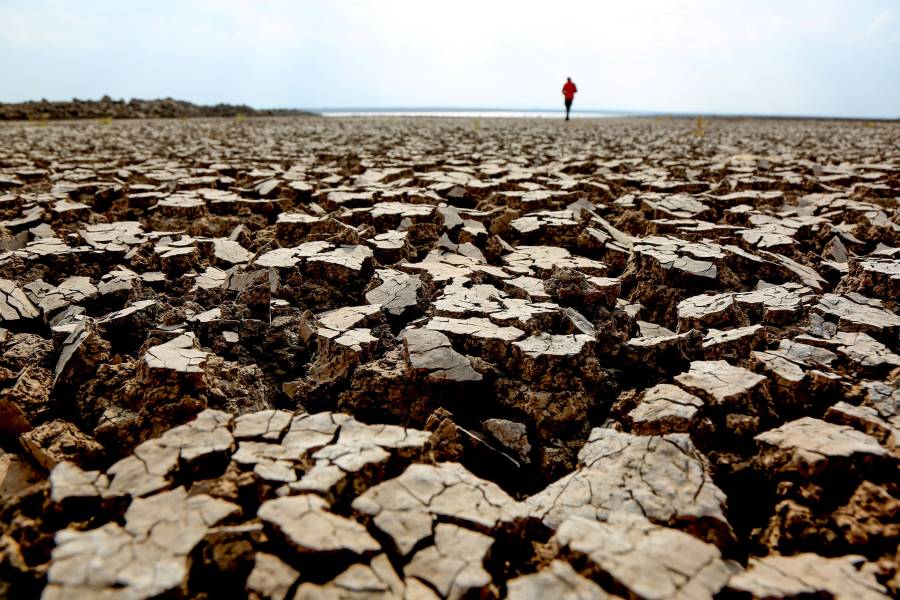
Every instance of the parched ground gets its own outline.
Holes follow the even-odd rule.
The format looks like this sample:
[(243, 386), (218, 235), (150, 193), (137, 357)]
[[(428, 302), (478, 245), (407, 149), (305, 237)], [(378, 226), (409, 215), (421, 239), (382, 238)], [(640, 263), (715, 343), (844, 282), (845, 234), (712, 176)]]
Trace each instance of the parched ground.
[(275, 118), (2, 124), (0, 138), (0, 596), (57, 598), (517, 599), (890, 598), (900, 591), (900, 124), (777, 120), (560, 120)]

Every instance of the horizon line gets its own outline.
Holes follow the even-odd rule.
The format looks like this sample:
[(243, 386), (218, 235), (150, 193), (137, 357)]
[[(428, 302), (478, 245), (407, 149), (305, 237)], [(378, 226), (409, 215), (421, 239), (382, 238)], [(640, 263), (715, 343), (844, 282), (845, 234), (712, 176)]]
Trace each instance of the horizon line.
[[(188, 102), (200, 106), (214, 106), (221, 104), (236, 106), (245, 106), (260, 111), (272, 110), (295, 111), (304, 111), (321, 114), (331, 112), (463, 112), (557, 112), (564, 113), (564, 108), (530, 107), (523, 108), (515, 107), (415, 106), (353, 106), (323, 107), (283, 106), (261, 106), (247, 103), (220, 101), (209, 103), (193, 100), (182, 100), (168, 95), (155, 98), (113, 98), (107, 94), (111, 100), (127, 102), (133, 100), (151, 101), (160, 100), (172, 100)], [(626, 117), (687, 117), (736, 118), (761, 118), (814, 120), (879, 121), (891, 122), (900, 121), (900, 114), (893, 116), (852, 115), (752, 112), (661, 110), (633, 110), (614, 108), (573, 108), (571, 113), (616, 115)], [(37, 100), (11, 101), (0, 101), (0, 105), (9, 104), (22, 104), (48, 102), (53, 103), (62, 103), (75, 101), (100, 102), (104, 96), (97, 99), (77, 98), (73, 97), (65, 100), (51, 100), (44, 98)]]
[[(571, 113), (618, 115), (626, 117), (702, 117), (725, 118), (764, 118), (814, 120), (845, 120), (900, 121), (900, 115), (894, 117), (882, 116), (857, 116), (813, 114), (767, 113), (697, 111), (634, 110), (588, 108), (578, 109), (573, 107)], [(360, 106), (356, 107), (325, 107), (257, 108), (257, 110), (302, 110), (316, 113), (341, 112), (507, 112), (565, 112), (565, 108), (523, 108), (420, 106)]]

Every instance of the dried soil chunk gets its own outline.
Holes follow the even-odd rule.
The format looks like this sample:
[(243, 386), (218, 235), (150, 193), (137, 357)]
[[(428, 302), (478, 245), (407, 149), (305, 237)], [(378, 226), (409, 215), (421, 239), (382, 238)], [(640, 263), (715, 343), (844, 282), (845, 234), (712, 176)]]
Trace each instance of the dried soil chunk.
[(556, 268), (569, 268), (578, 270), (588, 275), (601, 276), (605, 274), (607, 267), (604, 263), (587, 258), (571, 254), (566, 249), (554, 246), (518, 246), (514, 251), (502, 257), (503, 262), (510, 267), (521, 269), (527, 272), (532, 270), (539, 274), (546, 274), (551, 272)]
[(558, 600), (612, 600), (616, 597), (604, 591), (599, 585), (577, 573), (568, 563), (560, 560), (553, 560), (548, 566), (533, 574), (519, 576), (509, 581), (507, 585), (508, 591), (507, 600), (544, 600), (552, 598)]
[(193, 291), (200, 290), (215, 290), (223, 288), (226, 283), (228, 276), (227, 272), (215, 267), (208, 267), (195, 278), (195, 286)]
[(81, 431), (76, 425), (62, 420), (55, 420), (43, 424), (21, 435), (20, 440), (21, 445), (32, 457), (39, 464), (45, 469), (50, 470), (63, 461), (68, 460), (80, 465), (85, 465), (97, 462), (104, 452), (103, 447), (95, 440)]
[(476, 595), (491, 583), (491, 575), (483, 568), (483, 562), (494, 541), (490, 536), (446, 523), (440, 523), (435, 527), (434, 538), (434, 545), (421, 550), (415, 554), (405, 568), (406, 575), (418, 578), (426, 582), (448, 600), (455, 600)]
[(516, 327), (507, 327), (495, 325), (489, 319), (474, 317), (466, 319), (459, 319), (443, 317), (433, 317), (425, 325), (426, 329), (442, 332), (455, 340), (459, 340), (465, 347), (467, 351), (472, 350), (482, 355), (485, 359), (504, 360), (510, 344), (524, 336), (526, 332)]
[(359, 326), (370, 321), (377, 322), (378, 318), (372, 318), (380, 314), (381, 309), (380, 305), (363, 305), (361, 306), (347, 306), (318, 314), (316, 318), (321, 327), (339, 332), (343, 332)]
[(579, 355), (583, 350), (585, 346), (593, 341), (591, 337), (583, 334), (567, 335), (554, 335), (542, 333), (514, 342), (513, 346), (519, 349), (525, 357), (537, 360), (552, 357), (570, 357)]
[(109, 344), (101, 338), (94, 323), (89, 321), (82, 321), (72, 330), (63, 343), (54, 372), (53, 387), (68, 388), (76, 387), (92, 375), (99, 364), (108, 360)]
[(652, 236), (640, 240), (632, 245), (632, 255), (629, 259), (629, 267), (641, 273), (651, 274), (651, 279), (671, 279), (671, 283), (679, 283), (679, 280), (686, 277), (694, 281), (714, 281), (719, 277), (718, 268), (715, 262), (725, 256), (717, 245), (689, 243), (677, 238)]
[(711, 600), (726, 584), (737, 569), (735, 565), (722, 559), (719, 549), (683, 532), (654, 524), (638, 514), (613, 513), (598, 521), (573, 516), (560, 525), (555, 537), (567, 555), (585, 558), (588, 572), (598, 579), (611, 581), (613, 589), (622, 590), (625, 596), (653, 600)]
[(122, 309), (110, 313), (97, 321), (101, 331), (109, 340), (124, 339), (141, 339), (150, 325), (152, 320), (158, 309), (158, 303), (154, 300), (140, 300)]
[(691, 363), (690, 370), (675, 377), (675, 379), (682, 387), (715, 405), (736, 408), (752, 405), (752, 398), (762, 387), (766, 381), (765, 377), (742, 368), (733, 366), (725, 361), (696, 361)]
[(720, 326), (728, 323), (745, 324), (749, 322), (762, 322), (774, 325), (780, 325), (795, 321), (803, 314), (803, 310), (814, 300), (815, 296), (810, 288), (794, 283), (788, 283), (781, 285), (761, 285), (754, 291), (737, 293), (705, 294), (690, 297), (680, 302), (677, 307), (679, 330), (684, 330), (690, 327), (705, 327)]
[(684, 331), (692, 327), (698, 326), (709, 327), (716, 326), (731, 322), (735, 317), (735, 303), (733, 294), (719, 294), (715, 295), (699, 295), (690, 297), (678, 303), (677, 308), (678, 326), (679, 330)]
[(711, 480), (706, 459), (695, 447), (686, 434), (670, 434), (662, 436), (639, 436), (596, 427), (579, 454), (579, 468), (527, 499), (527, 503), (533, 514), (551, 528), (556, 527), (571, 515), (579, 515), (600, 520), (613, 512), (627, 512), (645, 516), (653, 522), (686, 528), (699, 537), (726, 544), (733, 536), (724, 513), (726, 496)]
[(501, 302), (502, 309), (489, 315), (490, 320), (500, 325), (513, 325), (529, 330), (537, 330), (543, 327), (551, 327), (555, 317), (561, 309), (558, 305), (547, 302), (536, 303), (521, 299), (511, 298), (504, 298)]
[(332, 282), (351, 283), (358, 284), (360, 277), (365, 274), (367, 269), (370, 274), (373, 254), (371, 249), (365, 246), (357, 245), (342, 246), (329, 251), (317, 253), (307, 259), (307, 266), (311, 274), (319, 274)]
[(191, 220), (199, 218), (206, 214), (206, 202), (201, 198), (190, 195), (190, 193), (174, 194), (159, 201), (154, 208), (163, 216)]
[(628, 340), (622, 349), (622, 356), (630, 368), (635, 370), (652, 369), (661, 372), (672, 370), (679, 370), (688, 364), (689, 359), (699, 353), (702, 336), (699, 331), (688, 329), (685, 333), (677, 334), (635, 337)]
[[(433, 250), (421, 261), (416, 263), (406, 262), (399, 266), (404, 270), (419, 271), (426, 273), (434, 283), (440, 284), (459, 277), (467, 277), (482, 269), (486, 268), (482, 261), (458, 254), (448, 253)], [(497, 269), (502, 273), (504, 271)]]
[(782, 339), (779, 344), (778, 353), (795, 362), (810, 367), (830, 367), (837, 358), (836, 354), (827, 349), (807, 344), (794, 340)]
[(669, 196), (662, 196), (655, 194), (642, 198), (642, 203), (653, 212), (656, 218), (663, 217), (670, 217), (678, 219), (687, 219), (701, 214), (707, 211), (708, 207), (701, 202), (686, 194), (677, 194)]
[(248, 262), (253, 258), (253, 254), (247, 250), (235, 241), (222, 238), (216, 238), (213, 240), (214, 250), (214, 256), (216, 260), (227, 265), (243, 264)]
[(656, 435), (668, 433), (684, 433), (689, 432), (692, 424), (703, 403), (701, 399), (671, 384), (659, 384), (647, 390), (642, 396), (637, 407), (630, 411), (628, 416), (631, 423), (633, 432), (644, 435)]
[(760, 319), (766, 323), (778, 325), (795, 321), (801, 314), (804, 308), (815, 300), (815, 295), (810, 287), (790, 282), (780, 285), (764, 285), (760, 283), (754, 291), (736, 294), (735, 301), (753, 320)]
[(374, 305), (380, 305), (388, 314), (398, 316), (410, 311), (414, 311), (419, 303), (418, 295), (422, 286), (421, 278), (417, 275), (411, 275), (390, 269), (378, 269), (377, 276), (383, 283), (366, 293), (366, 301)]
[(763, 257), (767, 258), (778, 264), (789, 272), (804, 285), (812, 289), (817, 292), (821, 292), (827, 283), (816, 270), (809, 266), (798, 262), (782, 254), (778, 254), (764, 250), (760, 250), (759, 254)]
[(21, 319), (33, 319), (42, 313), (34, 306), (22, 290), (15, 282), (8, 279), (0, 279), (0, 322), (11, 321), (17, 321)]
[(806, 377), (804, 370), (797, 364), (782, 355), (778, 351), (766, 352), (753, 351), (752, 361), (762, 372), (766, 374), (775, 385), (783, 391), (790, 393), (795, 393), (799, 391)]
[(864, 558), (857, 556), (827, 558), (809, 552), (792, 556), (769, 556), (761, 558), (751, 558), (747, 570), (732, 577), (728, 583), (727, 590), (760, 598), (787, 600), (802, 597), (827, 597), (836, 600), (886, 600), (889, 596), (886, 589), (875, 578), (874, 573), (864, 568)]
[(890, 385), (884, 382), (870, 381), (862, 384), (866, 394), (863, 405), (874, 409), (880, 417), (891, 423), (893, 427), (900, 428), (900, 385), (896, 384)]
[(265, 268), (273, 268), (289, 270), (304, 262), (308, 258), (327, 251), (334, 248), (333, 244), (325, 241), (312, 241), (303, 243), (295, 247), (285, 248), (278, 248), (266, 252), (260, 255), (254, 262), (255, 265)]
[(530, 462), (530, 456), (532, 448), (529, 439), (526, 425), (522, 423), (496, 418), (484, 420), (483, 425), (484, 429), (496, 440), (507, 449), (515, 454), (521, 460), (526, 463)]
[(322, 222), (323, 218), (301, 213), (290, 212), (279, 214), (276, 221), (276, 236), (279, 242), (286, 244), (296, 243), (300, 241), (318, 224)]
[(189, 496), (183, 486), (145, 498), (134, 499), (125, 514), (125, 529), (138, 539), (147, 539), (159, 546), (179, 555), (187, 555), (206, 534), (209, 528), (225, 518), (239, 513), (240, 509), (237, 505), (203, 494)]
[(310, 451), (326, 446), (333, 441), (341, 425), (351, 420), (348, 415), (323, 412), (310, 415), (301, 415), (293, 417), (287, 430), (283, 435), (281, 442), (245, 440), (239, 442), (238, 449), (233, 456), (233, 460), (241, 465), (253, 465), (255, 473), (264, 479), (281, 482), (291, 482), (296, 480), (294, 469), (295, 463), (304, 460)]
[(293, 600), (430, 600), (438, 598), (427, 588), (427, 595), (417, 594), (409, 585), (409, 579), (405, 584), (400, 579), (387, 557), (382, 554), (373, 558), (369, 564), (354, 564), (324, 585), (305, 583), (299, 586)]
[(65, 308), (74, 303), (78, 303), (95, 297), (99, 289), (93, 285), (89, 277), (75, 276), (66, 279), (57, 286), (53, 286), (45, 283), (41, 280), (37, 280), (26, 285), (25, 290), (32, 300), (45, 315), (51, 315)]
[(402, 336), (404, 341), (405, 357), (408, 366), (416, 372), (424, 373), (429, 380), (446, 381), (480, 381), (483, 377), (472, 368), (471, 362), (464, 356), (454, 351), (451, 345), (449, 338), (440, 332), (427, 329), (409, 329)]
[(572, 211), (566, 210), (558, 211), (536, 211), (514, 220), (509, 224), (518, 239), (533, 241), (538, 240), (546, 242), (564, 242), (576, 237), (580, 230), (580, 224), (574, 217)]
[(833, 424), (811, 417), (804, 417), (755, 436), (760, 448), (759, 461), (768, 472), (796, 472), (808, 476), (816, 475), (831, 468), (840, 468), (849, 465), (861, 466), (887, 456), (887, 450), (880, 445), (876, 439), (851, 427)]
[(109, 467), (108, 473), (112, 478), (110, 489), (111, 493), (118, 494), (126, 494), (137, 497), (155, 492), (168, 486), (170, 478), (178, 465), (179, 453), (177, 448), (166, 446), (158, 440), (149, 440), (137, 446), (132, 456), (128, 456)]
[(78, 231), (79, 236), (91, 247), (109, 252), (125, 252), (131, 247), (141, 243), (140, 234), (144, 232), (139, 221), (118, 221), (109, 223), (88, 224)]
[(107, 476), (98, 471), (83, 471), (73, 463), (65, 461), (56, 465), (50, 473), (51, 498), (54, 503), (61, 504), (71, 499), (98, 499), (106, 493), (109, 484)]
[(394, 455), (408, 461), (421, 455), (431, 437), (430, 433), (393, 425), (366, 425), (350, 419), (342, 423), (337, 441), (312, 453), (311, 458), (316, 462), (300, 481), (290, 486), (294, 490), (315, 492), (325, 495), (337, 488), (340, 492), (348, 479), (356, 484), (354, 491), (358, 493), (368, 485), (372, 476), (381, 473), (385, 463)]
[(435, 519), (448, 519), (484, 530), (490, 531), (524, 516), (524, 508), (494, 483), (478, 478), (458, 463), (441, 463), (437, 465), (412, 464), (398, 477), (372, 487), (353, 502), (353, 509), (372, 518), (373, 525), (388, 535), (402, 554), (406, 555), (422, 540), (432, 535)]
[(332, 370), (332, 374), (339, 377), (346, 374), (357, 364), (367, 360), (379, 339), (371, 335), (373, 330), (366, 328), (354, 328), (342, 332), (326, 329), (319, 329), (320, 356), (328, 356), (336, 359), (327, 366)]
[(759, 324), (724, 330), (710, 329), (704, 337), (702, 346), (704, 355), (707, 360), (723, 359), (727, 358), (736, 359), (747, 357), (751, 351), (764, 346), (767, 340), (767, 336), (764, 327)]
[(462, 317), (474, 315), (484, 315), (499, 311), (501, 307), (499, 301), (502, 297), (502, 293), (492, 285), (486, 284), (467, 285), (468, 281), (464, 278), (460, 278), (449, 283), (438, 297), (432, 302), (436, 316), (453, 317)]
[(222, 463), (233, 447), (233, 438), (229, 428), (233, 418), (230, 414), (215, 410), (204, 410), (193, 421), (169, 430), (159, 438), (146, 441), (136, 447), (133, 454), (117, 462), (107, 470), (112, 477), (111, 492), (117, 494), (127, 494), (135, 497), (145, 495), (166, 487), (181, 461), (184, 466), (202, 469), (212, 461)]
[(880, 303), (855, 294), (840, 296), (833, 294), (823, 294), (813, 310), (831, 320), (836, 320), (838, 330), (848, 332), (857, 331), (867, 333), (879, 338), (896, 341), (900, 330), (900, 317), (880, 307)]
[(512, 295), (517, 296), (526, 295), (530, 300), (538, 302), (545, 301), (550, 299), (550, 295), (545, 287), (544, 281), (534, 277), (520, 276), (503, 281), (505, 286), (504, 290)]
[(189, 423), (170, 429), (158, 440), (164, 445), (178, 450), (181, 461), (188, 465), (198, 462), (212, 455), (225, 455), (233, 447), (233, 439), (230, 428), (233, 418), (230, 414), (217, 410), (207, 409), (198, 414), (196, 418)]
[(235, 419), (233, 435), (235, 439), (247, 439), (258, 438), (277, 441), (288, 426), (292, 419), (292, 413), (287, 411), (270, 409), (241, 415)]
[(298, 458), (311, 449), (323, 446), (332, 441), (341, 424), (351, 418), (347, 415), (324, 412), (315, 414), (295, 416), (282, 440), (281, 445), (285, 451)]
[(152, 371), (170, 372), (178, 374), (203, 374), (208, 354), (203, 351), (196, 349), (196, 339), (190, 335), (181, 335), (176, 338), (147, 350), (144, 357), (144, 362), (147, 368)]
[(288, 496), (264, 502), (259, 508), (258, 517), (282, 536), (292, 548), (301, 553), (348, 552), (355, 554), (363, 554), (379, 550), (380, 546), (367, 532), (362, 525), (352, 520), (333, 514), (327, 510), (327, 503), (320, 497), (307, 494), (296, 496)]
[(58, 532), (55, 539), (56, 545), (52, 555), (53, 561), (47, 574), (47, 585), (41, 597), (45, 600), (63, 600), (69, 598), (131, 598), (138, 599), (151, 598), (182, 585), (187, 575), (183, 557), (173, 556), (164, 549), (146, 541), (137, 541), (117, 523), (109, 523), (98, 528), (84, 532), (68, 529)]
[[(0, 502), (4, 503), (11, 498), (34, 484), (44, 480), (45, 476), (37, 471), (23, 456), (10, 453), (0, 450)], [(77, 474), (73, 473), (72, 477), (60, 476), (61, 493), (61, 501), (69, 490), (78, 493), (86, 490), (80, 487), (83, 480)], [(78, 468), (71, 463), (67, 463), (73, 472), (81, 472)], [(53, 484), (51, 480), (51, 494), (53, 489)], [(91, 474), (85, 478), (90, 480)]]
[(824, 419), (832, 423), (843, 425), (849, 425), (874, 437), (890, 449), (900, 448), (900, 418), (896, 415), (883, 415), (875, 407), (867, 405), (855, 406), (843, 401), (840, 401), (828, 409), (825, 414)]
[(240, 510), (238, 506), (203, 494), (189, 497), (183, 487), (145, 499), (135, 499), (125, 514), (125, 528), (113, 522), (85, 532), (69, 529), (57, 533), (44, 598), (100, 597), (151, 598), (185, 585), (188, 572), (187, 557), (212, 526)]
[(286, 564), (277, 556), (263, 552), (256, 552), (254, 566), (247, 580), (246, 591), (256, 593), (262, 598), (274, 600), (286, 600), (289, 591), (300, 575), (298, 571)]
[(584, 367), (585, 361), (592, 356), (594, 338), (585, 334), (557, 335), (541, 332), (513, 343), (515, 367), (521, 370), (523, 379), (530, 381), (540, 381), (544, 379), (558, 380), (566, 377), (564, 372), (568, 369), (577, 369), (585, 376), (589, 376), (588, 367)]
[(842, 284), (842, 288), (845, 283), (848, 288), (860, 293), (864, 293), (872, 297), (881, 298), (888, 300), (900, 297), (900, 261), (896, 258), (891, 259), (875, 257), (860, 258), (851, 258), (849, 262), (849, 277)]
[(839, 332), (831, 338), (830, 342), (839, 344), (836, 349), (837, 354), (847, 358), (851, 362), (865, 370), (882, 370), (886, 371), (900, 366), (900, 356), (892, 352), (883, 344), (866, 333), (856, 332)]

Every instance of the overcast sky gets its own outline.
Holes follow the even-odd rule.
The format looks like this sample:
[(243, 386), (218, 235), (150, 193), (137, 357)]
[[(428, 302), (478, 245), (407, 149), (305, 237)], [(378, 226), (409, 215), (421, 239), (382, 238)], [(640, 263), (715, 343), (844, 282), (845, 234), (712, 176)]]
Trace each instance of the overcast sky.
[(900, 117), (900, 1), (896, 0), (501, 0), (151, 0), (0, 0), (0, 102), (33, 99), (172, 97), (205, 103), (244, 103), (259, 107), (436, 107), (557, 108), (564, 76), (571, 75), (579, 88), (574, 108), (677, 112), (781, 114), (877, 117)]

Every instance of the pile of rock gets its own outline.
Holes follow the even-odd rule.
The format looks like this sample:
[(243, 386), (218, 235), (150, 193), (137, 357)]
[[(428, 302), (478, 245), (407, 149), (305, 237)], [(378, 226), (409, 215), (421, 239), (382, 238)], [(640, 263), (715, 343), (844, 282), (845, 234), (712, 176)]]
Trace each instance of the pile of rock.
[(131, 99), (127, 101), (114, 99), (104, 95), (100, 100), (49, 101), (45, 100), (16, 103), (0, 103), (0, 121), (11, 120), (101, 119), (111, 118), (119, 119), (172, 118), (207, 117), (263, 116), (287, 116), (308, 115), (312, 113), (294, 109), (257, 109), (244, 105), (219, 104), (213, 105), (198, 105), (186, 101), (169, 98), (152, 100)]

